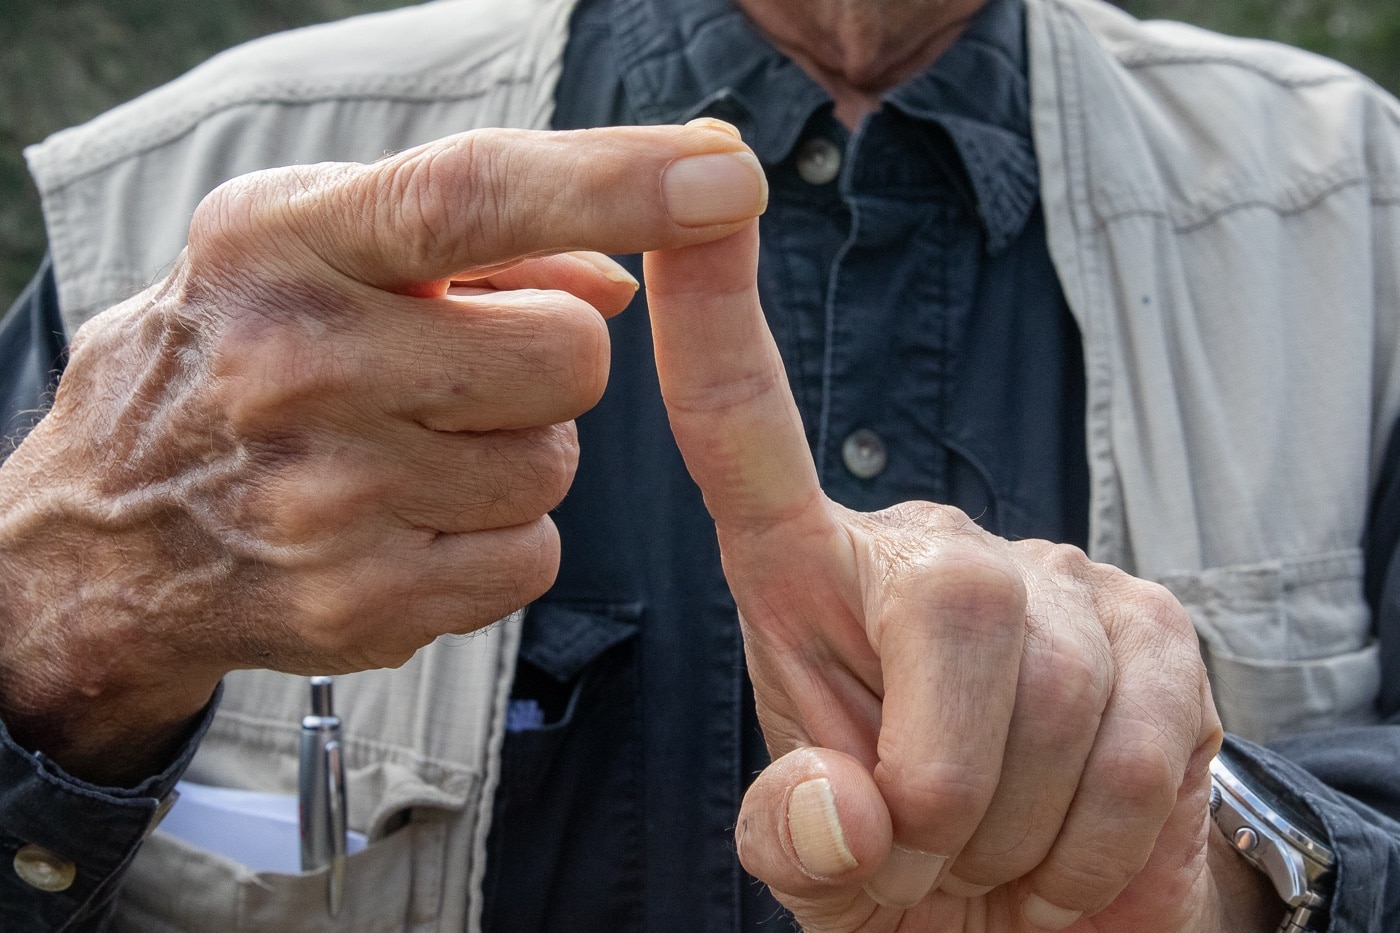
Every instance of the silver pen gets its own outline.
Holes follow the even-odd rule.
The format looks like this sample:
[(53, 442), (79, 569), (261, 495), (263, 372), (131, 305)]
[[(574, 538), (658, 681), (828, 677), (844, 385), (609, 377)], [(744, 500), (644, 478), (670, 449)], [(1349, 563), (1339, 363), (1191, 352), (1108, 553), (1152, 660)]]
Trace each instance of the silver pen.
[(334, 715), (331, 676), (310, 677), (312, 714), (302, 718), (299, 766), (299, 799), (301, 866), (304, 873), (328, 867), (328, 907), (331, 917), (338, 914), (342, 904), (347, 840), (346, 801), (340, 719)]

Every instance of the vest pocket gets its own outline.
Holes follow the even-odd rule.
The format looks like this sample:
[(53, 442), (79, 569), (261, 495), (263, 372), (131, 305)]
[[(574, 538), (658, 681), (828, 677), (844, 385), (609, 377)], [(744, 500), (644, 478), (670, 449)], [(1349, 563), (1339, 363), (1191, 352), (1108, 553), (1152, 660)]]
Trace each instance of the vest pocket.
[(124, 933), (278, 933), (350, 930), (360, 933), (396, 933), (417, 928), (413, 915), (413, 877), (425, 855), (434, 848), (432, 836), (443, 836), (446, 827), (442, 821), (431, 819), (406, 825), (347, 859), (344, 898), (340, 914), (332, 920), (328, 912), (326, 871), (297, 875), (252, 871), (238, 863), (158, 831), (147, 840), (128, 877), (113, 930)]
[[(367, 835), (369, 847), (347, 859), (344, 903), (336, 919), (328, 915), (326, 874), (261, 872), (158, 831), (138, 851), (119, 896), (114, 930), (144, 933), (292, 933), (299, 931), (442, 933), (474, 928), (494, 765), (519, 627), (513, 620), (464, 639), (445, 637), (424, 648), (401, 668), (337, 676), (335, 704), (343, 719), (349, 826)], [(186, 777), (206, 785), (283, 794), (296, 793), (300, 717), (309, 705), (306, 679), (264, 671), (237, 671), (227, 677), (221, 706)]]
[(1193, 619), (1210, 676), (1215, 702), (1226, 730), (1256, 741), (1267, 741), (1281, 734), (1376, 721), (1375, 701), (1380, 688), (1380, 659), (1362, 589), (1362, 553), (1357, 548), (1308, 557), (1166, 575), (1160, 581), (1176, 595)]
[(396, 764), (376, 763), (347, 774), (350, 799), (367, 802), (373, 811), (369, 826), (370, 841), (366, 849), (346, 858), (344, 901), (338, 916), (329, 917), (326, 872), (290, 874), (254, 871), (233, 860), (159, 831), (148, 838), (129, 872), (120, 899), (114, 930), (141, 933), (283, 933), (294, 931), (350, 931), (357, 933), (391, 933), (437, 929), (449, 832), (462, 833), (463, 807), (474, 794), (460, 792), (473, 781), (459, 774), (439, 785), (425, 782), (422, 775)]

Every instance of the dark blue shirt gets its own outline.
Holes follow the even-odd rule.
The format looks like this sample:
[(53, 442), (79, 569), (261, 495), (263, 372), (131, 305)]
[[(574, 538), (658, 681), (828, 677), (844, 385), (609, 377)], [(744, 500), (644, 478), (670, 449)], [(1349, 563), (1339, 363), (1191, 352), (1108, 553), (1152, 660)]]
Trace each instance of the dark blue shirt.
[[(727, 0), (585, 0), (575, 15), (554, 117), (559, 128), (719, 117), (737, 124), (768, 170), (772, 200), (763, 220), (759, 286), (827, 492), (845, 505), (872, 510), (913, 498), (951, 502), (1000, 535), (1085, 542), (1088, 511), (1081, 347), (1048, 255), (1029, 120), (1021, 0), (992, 0), (960, 40), (928, 70), (886, 96), (882, 107), (852, 134), (834, 120), (828, 95), (760, 37)], [(612, 323), (614, 374), (601, 404), (579, 420), (581, 460), (574, 488), (555, 514), (564, 550), (558, 583), (529, 613), (516, 680), (488, 863), (485, 922), (489, 931), (699, 931), (791, 929), (791, 921), (737, 865), (731, 836), (743, 790), (767, 759), (753, 712), (733, 603), (721, 573), (712, 525), (671, 437), (656, 383), (644, 295)], [(5, 369), (0, 388), (13, 402), (0, 415), (36, 405), (62, 344), (50, 279), (43, 279), (0, 330)], [(1400, 850), (1395, 826), (1268, 752), (1250, 750), (1325, 815), (1356, 874), (1379, 879)], [(1381, 771), (1400, 754), (1392, 729), (1293, 744), (1289, 752), (1372, 805), (1396, 813), (1397, 790)], [(1382, 603), (1400, 521), (1400, 491), (1380, 497), (1371, 537), (1373, 602)], [(43, 808), (57, 840), (85, 837), (80, 811), (54, 790), (25, 804)], [(0, 799), (0, 834), (10, 848), (21, 840)], [(0, 763), (26, 775), (23, 752), (0, 747)], [(5, 906), (11, 888), (0, 888), (0, 921), (26, 916)], [(99, 881), (117, 868), (107, 857), (88, 872)], [(180, 765), (145, 790), (151, 799)], [(1367, 909), (1364, 895), (1350, 905), (1357, 918)]]
[[(712, 114), (737, 125), (768, 171), (771, 202), (761, 222), (759, 288), (826, 490), (842, 504), (870, 511), (915, 498), (953, 502), (999, 534), (1084, 542), (1089, 514), (1080, 341), (1048, 256), (1030, 131), (1021, 4), (995, 0), (932, 69), (891, 93), (882, 109), (851, 134), (833, 118), (830, 97), (792, 62), (772, 48), (726, 0), (592, 0), (577, 10), (557, 96), (556, 128), (675, 121)], [(516, 699), (561, 711), (549, 728), (510, 733), (489, 861), (488, 929), (513, 931), (790, 929), (791, 922), (734, 864), (732, 833), (743, 788), (766, 760), (743, 671), (740, 635), (708, 518), (671, 437), (656, 384), (644, 294), (612, 324), (614, 371), (602, 404), (579, 420), (581, 461), (574, 487), (555, 515), (564, 551), (559, 581), (528, 619)]]

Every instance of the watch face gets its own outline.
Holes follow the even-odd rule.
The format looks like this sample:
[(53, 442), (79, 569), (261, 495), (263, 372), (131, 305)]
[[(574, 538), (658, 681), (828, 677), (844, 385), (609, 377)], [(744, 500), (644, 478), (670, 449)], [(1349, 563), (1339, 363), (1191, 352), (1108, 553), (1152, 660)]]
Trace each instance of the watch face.
[(1217, 757), (1256, 798), (1275, 813), (1288, 825), (1272, 827), (1291, 836), (1301, 835), (1306, 838), (1301, 840), (1312, 855), (1330, 866), (1332, 858), (1326, 847), (1329, 838), (1325, 828), (1319, 819), (1270, 773), (1254, 765), (1252, 761), (1223, 747)]

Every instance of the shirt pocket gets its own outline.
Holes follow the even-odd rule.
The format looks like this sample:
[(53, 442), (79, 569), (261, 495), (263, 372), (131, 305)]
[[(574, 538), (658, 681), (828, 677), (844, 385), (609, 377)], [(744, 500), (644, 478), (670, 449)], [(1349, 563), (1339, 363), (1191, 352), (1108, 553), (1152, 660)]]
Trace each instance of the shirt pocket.
[[(598, 729), (617, 734), (618, 739), (633, 729), (632, 708), (635, 703), (635, 644), (641, 611), (637, 604), (570, 605), (538, 603), (530, 607), (525, 620), (507, 723), (502, 785), (497, 795), (510, 805), (537, 808), (562, 795), (559, 759), (569, 754), (570, 743), (584, 747), (571, 749), (576, 756), (597, 745), (587, 737)], [(520, 818), (513, 813), (506, 820)]]
[(1287, 733), (1374, 722), (1380, 683), (1380, 658), (1362, 588), (1363, 557), (1359, 547), (1311, 556), (1167, 575), (1160, 581), (1176, 595), (1193, 619), (1224, 728), (1257, 742)]
[(462, 772), (441, 772), (425, 775), (413, 768), (381, 761), (347, 771), (349, 797), (369, 802), (372, 810), (368, 847), (346, 859), (344, 897), (337, 917), (328, 915), (327, 871), (294, 874), (254, 871), (233, 860), (158, 831), (145, 842), (125, 881), (113, 928), (121, 933), (283, 933), (290, 931), (351, 931), (365, 933), (438, 930), (447, 851), (474, 796), (476, 777)]
[(483, 929), (519, 933), (562, 930), (604, 930), (625, 933), (642, 929), (642, 895), (646, 888), (643, 861), (645, 823), (642, 810), (643, 760), (639, 730), (638, 634), (643, 614), (640, 604), (596, 603), (537, 603), (528, 611), (511, 702), (522, 710), (506, 737), (488, 857)]

